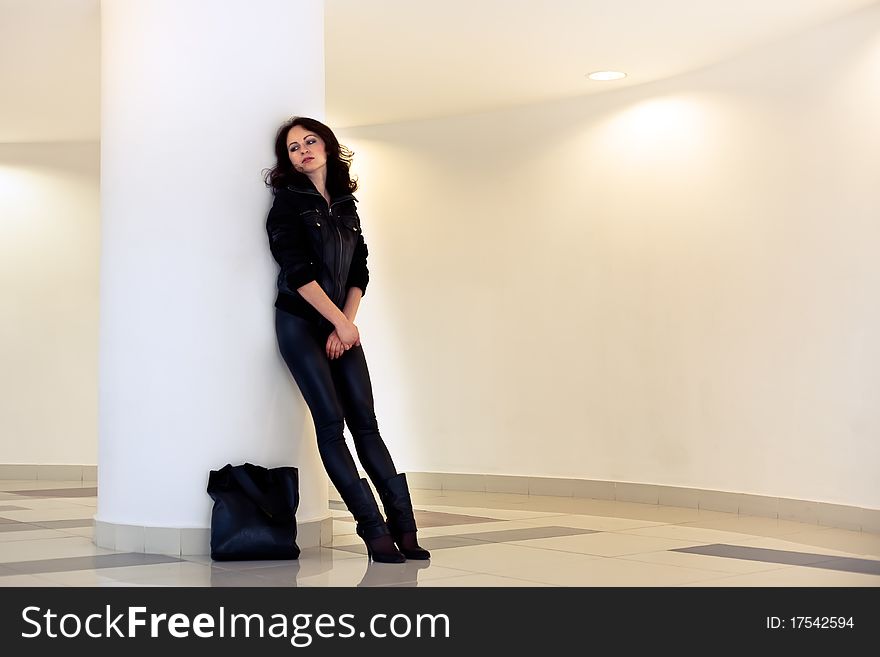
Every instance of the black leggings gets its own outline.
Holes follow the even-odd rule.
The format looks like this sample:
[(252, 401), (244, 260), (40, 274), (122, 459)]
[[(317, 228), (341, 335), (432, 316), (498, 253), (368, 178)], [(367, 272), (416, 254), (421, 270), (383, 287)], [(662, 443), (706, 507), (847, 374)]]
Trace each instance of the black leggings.
[(379, 433), (370, 378), (362, 346), (354, 346), (343, 352), (342, 356), (331, 360), (326, 353), (326, 341), (333, 328), (325, 329), (277, 308), (275, 312), (275, 328), (280, 351), (311, 412), (315, 427), (319, 453), (331, 481), (339, 491), (361, 479), (343, 434), (343, 419), (348, 424), (359, 460), (376, 487), (397, 473), (389, 452)]

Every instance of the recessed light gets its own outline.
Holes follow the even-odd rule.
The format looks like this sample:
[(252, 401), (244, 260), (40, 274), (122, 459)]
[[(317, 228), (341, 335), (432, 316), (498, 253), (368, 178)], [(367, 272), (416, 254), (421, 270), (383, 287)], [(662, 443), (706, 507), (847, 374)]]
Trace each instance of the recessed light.
[(615, 71), (596, 71), (588, 75), (589, 79), (601, 81), (614, 80), (620, 79), (626, 77), (626, 73)]

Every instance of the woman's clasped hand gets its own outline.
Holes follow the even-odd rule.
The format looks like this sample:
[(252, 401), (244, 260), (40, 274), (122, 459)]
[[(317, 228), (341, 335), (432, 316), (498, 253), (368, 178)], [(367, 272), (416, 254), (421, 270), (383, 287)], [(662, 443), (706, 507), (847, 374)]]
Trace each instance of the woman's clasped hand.
[(332, 360), (340, 357), (349, 349), (354, 346), (360, 346), (359, 332), (353, 322), (350, 322), (342, 328), (338, 327), (328, 336), (325, 347), (328, 358)]

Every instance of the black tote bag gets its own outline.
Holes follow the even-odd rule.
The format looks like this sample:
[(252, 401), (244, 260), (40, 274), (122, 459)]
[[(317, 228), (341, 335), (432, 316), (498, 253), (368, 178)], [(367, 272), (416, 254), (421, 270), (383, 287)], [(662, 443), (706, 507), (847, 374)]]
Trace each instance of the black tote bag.
[(297, 543), (296, 512), (299, 500), (297, 467), (287, 466), (269, 469), (249, 463), (235, 466), (228, 464), (219, 470), (210, 470), (207, 492), (214, 501), (212, 513), (210, 537), (211, 559), (221, 561), (228, 560), (297, 559), (300, 553)]

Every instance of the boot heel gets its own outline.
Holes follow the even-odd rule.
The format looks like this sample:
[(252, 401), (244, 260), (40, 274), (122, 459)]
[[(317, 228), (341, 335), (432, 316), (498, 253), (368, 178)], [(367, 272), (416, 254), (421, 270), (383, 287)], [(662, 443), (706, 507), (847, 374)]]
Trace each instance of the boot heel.
[(373, 543), (379, 543), (383, 541), (383, 536), (379, 536), (371, 539), (366, 537), (359, 527), (355, 530), (363, 541), (367, 550), (368, 560), (378, 563), (405, 563), (406, 557), (398, 550), (389, 534), (384, 535), (387, 546), (377, 545), (379, 549), (375, 549)]
[(339, 490), (343, 500), (357, 522), (356, 533), (365, 543), (369, 560), (381, 563), (404, 563), (407, 559), (397, 548), (390, 534), (388, 526), (380, 513), (376, 502), (365, 479), (361, 479)]

